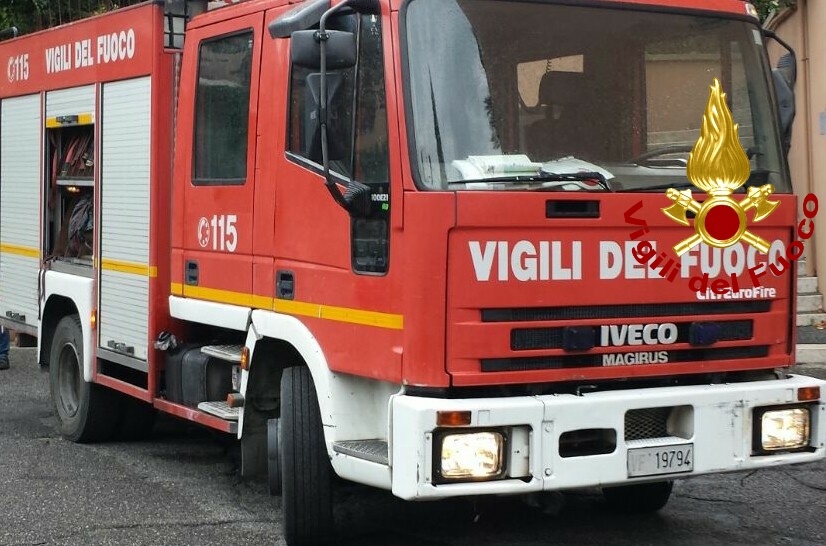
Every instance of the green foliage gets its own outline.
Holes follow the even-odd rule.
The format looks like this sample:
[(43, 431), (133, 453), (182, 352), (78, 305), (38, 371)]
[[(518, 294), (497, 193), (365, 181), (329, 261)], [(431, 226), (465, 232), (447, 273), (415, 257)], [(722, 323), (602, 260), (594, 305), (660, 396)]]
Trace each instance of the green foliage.
[(138, 3), (144, 0), (2, 0), (0, 7), (0, 29), (15, 26), (23, 33), (27, 33), (70, 22), (124, 6)]
[(771, 12), (794, 4), (794, 0), (752, 0), (752, 3), (756, 6), (760, 16), (761, 21), (765, 20)]

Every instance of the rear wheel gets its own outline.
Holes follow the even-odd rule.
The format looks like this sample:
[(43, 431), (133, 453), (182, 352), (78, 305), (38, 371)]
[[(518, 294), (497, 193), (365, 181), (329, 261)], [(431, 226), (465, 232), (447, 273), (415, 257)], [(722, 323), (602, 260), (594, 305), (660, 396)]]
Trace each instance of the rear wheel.
[(673, 481), (660, 482), (603, 488), (603, 493), (607, 506), (613, 511), (626, 514), (637, 513), (649, 513), (658, 511), (666, 505), (670, 497), (673, 486)]
[(334, 473), (326, 450), (317, 394), (309, 370), (303, 366), (284, 369), (281, 384), (281, 414), (279, 429), (280, 440), (278, 450), (281, 461), (280, 468), (282, 479), (282, 501), (285, 539), (290, 546), (318, 545), (330, 541), (335, 535), (333, 512), (332, 477)]
[(51, 396), (58, 421), (58, 430), (63, 437), (71, 441), (82, 443), (106, 440), (112, 437), (120, 415), (120, 403), (115, 393), (100, 386), (86, 382), (83, 377), (83, 341), (80, 320), (75, 314), (63, 318), (57, 325), (51, 347), (50, 362), (50, 386)]

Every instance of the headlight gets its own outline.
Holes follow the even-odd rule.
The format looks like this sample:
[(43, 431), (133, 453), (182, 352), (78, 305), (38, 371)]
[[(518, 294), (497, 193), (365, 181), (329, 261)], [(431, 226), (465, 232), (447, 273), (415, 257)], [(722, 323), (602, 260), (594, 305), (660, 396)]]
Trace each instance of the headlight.
[(500, 475), (502, 468), (503, 434), (498, 432), (478, 432), (476, 433), (465, 433), (449, 434), (442, 437), (441, 452), (441, 466), (440, 471), (442, 478), (451, 479), (461, 479), (488, 478)]
[(763, 450), (770, 451), (794, 449), (808, 446), (810, 438), (810, 413), (808, 408), (797, 408), (766, 411), (761, 415), (761, 446)]

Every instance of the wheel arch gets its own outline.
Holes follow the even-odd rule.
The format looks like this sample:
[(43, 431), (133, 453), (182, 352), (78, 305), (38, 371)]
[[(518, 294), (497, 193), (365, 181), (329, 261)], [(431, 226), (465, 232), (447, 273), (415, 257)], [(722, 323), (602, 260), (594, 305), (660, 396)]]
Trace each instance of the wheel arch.
[[(253, 431), (260, 427), (262, 416), (277, 415), (280, 392), (281, 375), (285, 368), (296, 366), (306, 366), (309, 370), (316, 387), (322, 420), (326, 428), (334, 425), (329, 393), (332, 373), (329, 369), (322, 350), (316, 339), (303, 323), (294, 317), (267, 311), (253, 311), (246, 344), (250, 351), (250, 367), (242, 376), (241, 391), (246, 401), (239, 419), (239, 438), (247, 431)], [(267, 408), (265, 399), (275, 400), (276, 408)], [(259, 403), (265, 401), (264, 407)]]
[(67, 297), (59, 295), (52, 295), (46, 302), (43, 311), (40, 326), (38, 361), (42, 368), (48, 368), (50, 364), (49, 359), (50, 359), (53, 337), (58, 324), (63, 317), (75, 314), (79, 315), (77, 307), (73, 301)]
[(306, 366), (309, 370), (315, 386), (328, 451), (332, 457), (332, 442), (343, 440), (389, 438), (389, 409), (391, 398), (401, 390), (401, 385), (331, 371), (322, 347), (307, 326), (299, 318), (270, 311), (253, 311), (246, 344), (250, 351), (250, 368), (242, 374), (241, 392), (246, 400), (239, 421), (239, 439), (247, 431), (253, 432), (267, 426), (265, 420), (254, 414), (257, 410), (250, 410), (264, 392), (280, 403), (280, 382), (283, 369), (294, 366)]
[[(77, 314), (80, 319), (83, 338), (83, 373), (85, 381), (91, 382), (92, 378), (94, 355), (94, 343), (93, 328), (89, 319), (94, 311), (94, 280), (90, 277), (84, 277), (53, 271), (47, 271), (44, 280), (45, 291), (43, 308), (38, 333), (38, 359), (41, 365), (48, 362), (54, 329), (47, 331), (44, 326), (52, 323), (55, 327), (60, 319), (69, 314)], [(44, 350), (47, 345), (48, 349)]]

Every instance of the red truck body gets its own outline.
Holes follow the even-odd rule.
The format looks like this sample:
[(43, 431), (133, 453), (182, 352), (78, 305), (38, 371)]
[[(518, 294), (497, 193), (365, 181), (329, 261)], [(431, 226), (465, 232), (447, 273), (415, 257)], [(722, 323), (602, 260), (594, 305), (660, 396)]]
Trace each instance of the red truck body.
[[(435, 8), (426, 0), (385, 0), (358, 14), (344, 10), (338, 22), (376, 55), (357, 64), (352, 104), (332, 112), (331, 123), (352, 112), (351, 172), (337, 179), (340, 189), (369, 173), (377, 146), (383, 146), (380, 181), (372, 183), (370, 214), (348, 214), (330, 196), (323, 167), (305, 133), (314, 129), (314, 109), (304, 104), (315, 73), (299, 79), (295, 37), (277, 35), (316, 27), (328, 1), (249, 0), (189, 19), (182, 49), (169, 29), (177, 24), (161, 3), (151, 2), (0, 43), (0, 62), (9, 69), (1, 89), (0, 311), (7, 326), (40, 337), (39, 361), (53, 370), (52, 390), (64, 434), (75, 441), (106, 436), (77, 420), (78, 411), (141, 416), (152, 407), (240, 437), (246, 474), (266, 474), (275, 490), (322, 468), (352, 480), (385, 488), (408, 500), (482, 494), (511, 494), (586, 486), (668, 485), (676, 477), (822, 459), (825, 451), (824, 406), (816, 380), (786, 374), (795, 361), (795, 270), (753, 276), (778, 260), (797, 237), (797, 203), (779, 147), (774, 93), (768, 84), (759, 26), (742, 0), (643, 0), (525, 3), (518, 10), (569, 17), (572, 26), (591, 16), (598, 29), (581, 54), (561, 36), (551, 53), (515, 63), (491, 45), (496, 15), (508, 2), (458, 0)], [(721, 250), (701, 244), (677, 259), (670, 249), (694, 232), (664, 216), (665, 190), (642, 190), (638, 179), (684, 173), (684, 159), (625, 161), (655, 149), (698, 125), (705, 99), (711, 76), (699, 83), (702, 93), (679, 95), (673, 76), (713, 61), (693, 51), (633, 41), (635, 19), (722, 27), (718, 68), (753, 163), (776, 187), (777, 210), (750, 230), (773, 245), (766, 255), (742, 242)], [(556, 72), (586, 74), (600, 66), (599, 91), (578, 88), (599, 119), (589, 140), (605, 144), (610, 192), (578, 182), (564, 191), (517, 177), (502, 189), (490, 178), (454, 174), (524, 153), (527, 136), (550, 110), (540, 81)], [(456, 40), (444, 53), (447, 74), (477, 66), (460, 41), (467, 35), (479, 40), (497, 151), (442, 157), (461, 145), (461, 120), (474, 120), (474, 84), (442, 90), (437, 76), (430, 80), (430, 98), (423, 97), (423, 65), (441, 71), (438, 61), (417, 49), (429, 41)], [(463, 432), (483, 434), (467, 442), (497, 442), (497, 472), (450, 478), (448, 443)], [(760, 443), (759, 426), (767, 408), (806, 412), (804, 443), (773, 451)], [(311, 507), (285, 496), (288, 540), (297, 544), (318, 539), (301, 518), (326, 518), (327, 498), (313, 489)], [(94, 204), (87, 252), (66, 250), (82, 235), (69, 221), (86, 195)], [(642, 459), (660, 444), (697, 461), (653, 472)], [(670, 277), (633, 257), (643, 239), (672, 261)], [(629, 415), (648, 411), (662, 432), (631, 438)], [(629, 40), (627, 57), (590, 59), (608, 39)], [(545, 34), (527, 28), (509, 48), (520, 53)], [(428, 107), (434, 112), (439, 162), (428, 154)], [(430, 30), (460, 12), (455, 37)], [(448, 109), (450, 91), (465, 98), (466, 112)], [(89, 143), (83, 161), (72, 161), (74, 142)], [(304, 462), (283, 458), (284, 444), (304, 453)], [(102, 388), (120, 393), (117, 409), (101, 397)], [(310, 446), (299, 432), (305, 427), (321, 439)], [(75, 392), (61, 377), (83, 378)], [(690, 128), (674, 120), (689, 110)], [(516, 75), (512, 85), (491, 73)], [(626, 122), (635, 129), (617, 138)]]

